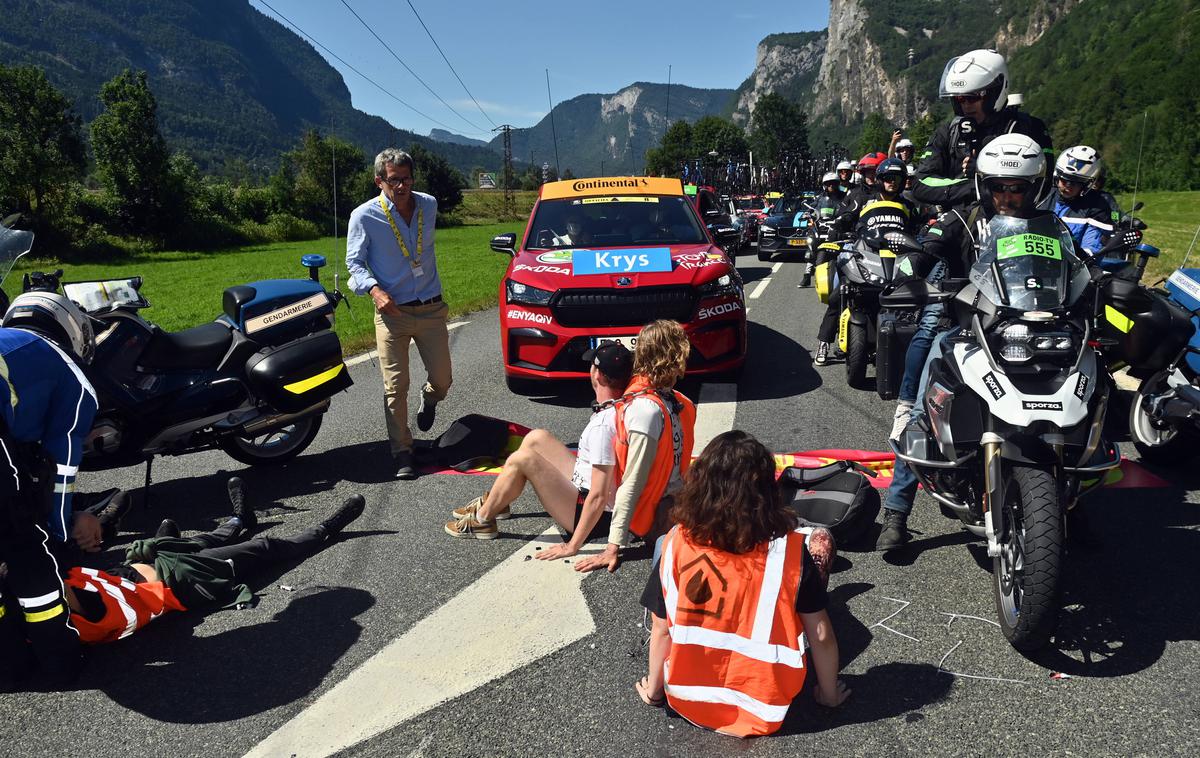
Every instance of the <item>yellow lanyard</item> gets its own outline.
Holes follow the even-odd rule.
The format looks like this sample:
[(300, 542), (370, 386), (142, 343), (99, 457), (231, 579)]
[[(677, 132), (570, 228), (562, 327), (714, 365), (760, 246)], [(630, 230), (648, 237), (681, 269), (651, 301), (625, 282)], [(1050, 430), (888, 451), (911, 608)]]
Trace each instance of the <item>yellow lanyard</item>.
[[(391, 214), (383, 195), (378, 198), (380, 205), (388, 220), (394, 235), (405, 258), (412, 258), (401, 234)], [(420, 260), (423, 254), (423, 212), (418, 203), (417, 216), (417, 224), (418, 228), (416, 257), (413, 261), (413, 265), (420, 266)]]

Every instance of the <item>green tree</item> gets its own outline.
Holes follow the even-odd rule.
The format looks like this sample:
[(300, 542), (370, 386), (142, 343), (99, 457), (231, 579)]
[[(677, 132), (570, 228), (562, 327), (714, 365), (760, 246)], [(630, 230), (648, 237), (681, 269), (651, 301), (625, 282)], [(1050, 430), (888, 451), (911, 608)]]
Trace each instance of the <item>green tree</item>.
[(724, 159), (745, 157), (748, 153), (749, 147), (743, 130), (731, 121), (712, 115), (697, 120), (692, 126), (692, 145), (693, 157), (705, 155), (714, 150)]
[(880, 112), (867, 115), (863, 122), (862, 130), (858, 145), (857, 153), (861, 155), (870, 152), (885, 152), (890, 142), (894, 128)]
[[(354, 208), (363, 201), (365, 193), (377, 192), (370, 178), (366, 157), (361, 149), (332, 135), (324, 136), (314, 129), (305, 133), (296, 149), (283, 154), (280, 168), (272, 178), (271, 185), (280, 212), (287, 213), (318, 224), (324, 228), (334, 213), (338, 219), (346, 220)], [(337, 206), (334, 210), (334, 185), (335, 159)]]
[(913, 143), (915, 147), (914, 156), (914, 161), (919, 161), (925, 147), (941, 122), (946, 118), (942, 108), (935, 107), (927, 114), (917, 119), (908, 127), (907, 136)]
[(797, 104), (776, 93), (768, 93), (757, 100), (751, 119), (751, 142), (756, 154), (756, 163), (767, 165), (777, 163), (784, 154), (791, 154), (803, 158), (810, 157), (806, 114)]
[(170, 227), (167, 209), (172, 199), (168, 197), (171, 183), (168, 148), (158, 129), (156, 101), (148, 86), (146, 73), (126, 70), (102, 86), (99, 95), (105, 110), (92, 121), (91, 134), (98, 176), (114, 201), (118, 219), (124, 228), (135, 233), (157, 233)]
[(647, 175), (676, 176), (684, 162), (695, 157), (692, 145), (693, 130), (691, 125), (685, 121), (680, 120), (673, 123), (665, 132), (658, 146), (647, 150), (645, 155)]
[(72, 181), (81, 177), (85, 167), (85, 152), (79, 117), (74, 114), (70, 102), (52, 86), (40, 70), (29, 67), (7, 67), (0, 65), (0, 213), (6, 215), (13, 210), (31, 214), (34, 230), (43, 230), (49, 223), (49, 203), (52, 198), (61, 199)]
[(414, 188), (434, 196), (437, 200), (439, 213), (450, 213), (461, 204), (463, 198), (462, 189), (468, 185), (463, 175), (444, 158), (417, 144), (413, 144), (409, 149), (415, 164), (415, 179)]

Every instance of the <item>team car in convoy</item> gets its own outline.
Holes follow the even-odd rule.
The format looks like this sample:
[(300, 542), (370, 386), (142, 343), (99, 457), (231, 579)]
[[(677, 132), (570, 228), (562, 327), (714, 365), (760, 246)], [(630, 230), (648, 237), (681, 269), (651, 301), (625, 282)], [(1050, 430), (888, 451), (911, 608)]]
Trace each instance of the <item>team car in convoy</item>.
[(633, 348), (641, 326), (659, 318), (681, 322), (691, 341), (689, 374), (734, 373), (743, 367), (748, 343), (743, 283), (730, 257), (716, 243), (678, 179), (642, 177), (613, 177), (550, 182), (541, 188), (522, 240), (514, 232), (493, 237), (491, 249), (513, 256), (500, 285), (500, 333), (504, 370), (509, 386), (516, 391), (534, 389), (533, 380), (584, 378), (590, 369), (582, 354), (603, 341), (616, 341)]
[(762, 260), (770, 260), (775, 254), (784, 254), (792, 256), (799, 260), (806, 260), (808, 253), (809, 238), (810, 209), (805, 203), (805, 198), (799, 194), (783, 196), (773, 204), (768, 214), (759, 225), (757, 238), (758, 258)]

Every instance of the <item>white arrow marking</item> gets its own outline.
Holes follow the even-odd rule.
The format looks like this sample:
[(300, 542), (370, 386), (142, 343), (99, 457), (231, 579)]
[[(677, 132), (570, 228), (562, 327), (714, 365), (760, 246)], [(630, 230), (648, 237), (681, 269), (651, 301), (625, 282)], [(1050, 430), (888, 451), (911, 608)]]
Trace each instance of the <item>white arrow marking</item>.
[[(382, 733), (437, 706), (548, 655), (594, 632), (596, 628), (580, 586), (587, 574), (574, 571), (574, 560), (547, 562), (532, 560), (538, 547), (561, 544), (557, 529), (548, 529), (371, 658), (247, 754), (247, 758), (263, 756), (328, 756)], [(585, 549), (580, 555), (598, 552), (599, 545)]]

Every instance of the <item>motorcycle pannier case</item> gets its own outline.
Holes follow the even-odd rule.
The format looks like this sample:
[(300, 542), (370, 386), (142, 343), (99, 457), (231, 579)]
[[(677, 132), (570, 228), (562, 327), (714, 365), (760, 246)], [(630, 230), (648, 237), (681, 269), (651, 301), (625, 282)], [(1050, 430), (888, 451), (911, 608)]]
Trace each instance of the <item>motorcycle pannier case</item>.
[(276, 348), (267, 348), (255, 354), (247, 363), (247, 380), (256, 395), (280, 411), (286, 413), (297, 412), (317, 403), (348, 387), (353, 383), (342, 357), (340, 342), (335, 332), (326, 331), (306, 337)]
[(905, 360), (908, 347), (916, 330), (916, 323), (889, 319), (880, 324), (878, 334), (876, 374), (877, 378), (877, 391), (880, 398), (886, 400), (895, 400), (898, 396), (898, 390), (903, 377)]
[(880, 495), (863, 472), (869, 470), (850, 461), (837, 461), (823, 467), (808, 469), (788, 466), (779, 479), (785, 499), (798, 514), (802, 526), (819, 526), (828, 528), (840, 545), (850, 545), (863, 536), (874, 523), (881, 506)]
[(1100, 336), (1116, 341), (1116, 347), (1110, 353), (1111, 357), (1127, 363), (1133, 376), (1145, 378), (1166, 367), (1188, 343), (1194, 330), (1189, 312), (1173, 302), (1150, 294), (1135, 283), (1114, 277), (1104, 280), (1102, 287), (1103, 314), (1098, 329)]

